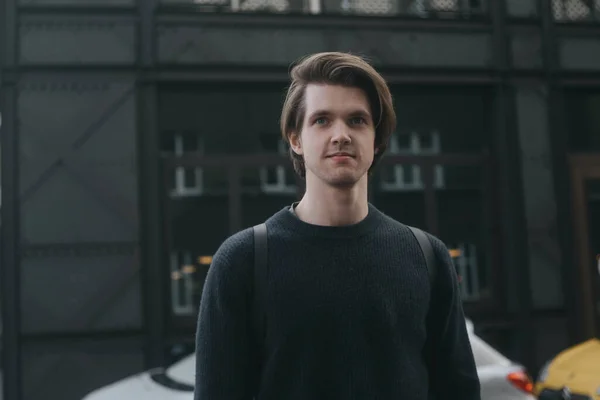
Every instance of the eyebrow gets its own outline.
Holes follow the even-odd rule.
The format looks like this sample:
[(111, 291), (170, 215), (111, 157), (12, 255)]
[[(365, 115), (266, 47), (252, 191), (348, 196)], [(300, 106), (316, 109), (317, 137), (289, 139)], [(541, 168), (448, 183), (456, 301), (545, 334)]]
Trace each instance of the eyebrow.
[[(312, 119), (316, 117), (324, 116), (333, 114), (331, 111), (323, 109), (319, 110), (317, 110), (313, 112), (309, 115), (309, 119)], [(351, 116), (361, 116), (371, 118), (371, 114), (367, 111), (363, 109), (357, 109), (352, 111), (348, 114)]]

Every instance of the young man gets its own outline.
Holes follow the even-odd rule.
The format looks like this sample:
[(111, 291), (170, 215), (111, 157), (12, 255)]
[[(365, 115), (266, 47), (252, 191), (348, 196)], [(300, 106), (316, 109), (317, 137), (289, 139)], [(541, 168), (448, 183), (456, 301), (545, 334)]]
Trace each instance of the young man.
[(447, 249), (439, 239), (429, 236), (437, 261), (437, 275), (432, 288), (425, 259), (418, 242), (407, 226), (388, 217), (369, 204), (367, 194), (369, 172), (384, 152), (396, 121), (389, 89), (381, 76), (361, 58), (343, 53), (318, 53), (302, 60), (291, 72), (292, 80), (282, 112), (281, 132), (289, 144), (295, 169), (306, 181), (306, 192), (300, 202), (281, 210), (268, 219), (268, 274), (263, 285), (266, 323), (263, 337), (257, 337), (253, 316), (254, 276), (254, 241), (252, 228), (229, 237), (216, 252), (206, 280), (200, 306), (197, 337), (196, 400), (306, 400), (391, 399), (414, 400), (443, 399), (480, 400), (480, 388), (457, 286), (457, 277)]

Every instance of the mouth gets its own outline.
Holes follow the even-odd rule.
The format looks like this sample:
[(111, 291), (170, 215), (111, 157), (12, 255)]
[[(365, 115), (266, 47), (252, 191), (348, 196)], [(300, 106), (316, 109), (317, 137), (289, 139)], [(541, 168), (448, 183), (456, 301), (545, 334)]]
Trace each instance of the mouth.
[(353, 158), (354, 157), (353, 155), (349, 153), (339, 152), (340, 153), (336, 153), (326, 156), (329, 158), (336, 158), (349, 157)]

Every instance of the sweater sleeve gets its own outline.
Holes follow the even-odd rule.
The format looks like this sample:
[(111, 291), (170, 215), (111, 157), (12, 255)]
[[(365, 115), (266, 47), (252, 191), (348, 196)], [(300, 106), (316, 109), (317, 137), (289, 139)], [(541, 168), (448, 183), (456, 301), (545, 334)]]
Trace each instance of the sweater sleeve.
[(194, 400), (252, 400), (253, 379), (251, 364), (251, 341), (250, 314), (253, 256), (253, 241), (251, 230), (245, 230), (227, 239), (215, 254), (204, 284), (200, 305), (196, 338), (196, 368)]
[(431, 312), (428, 318), (429, 349), (430, 387), (435, 393), (434, 399), (453, 398), (464, 400), (481, 400), (480, 384), (469, 338), (458, 285), (458, 277), (447, 247), (437, 238), (431, 237), (437, 262), (438, 269), (435, 283), (432, 289), (432, 297)]

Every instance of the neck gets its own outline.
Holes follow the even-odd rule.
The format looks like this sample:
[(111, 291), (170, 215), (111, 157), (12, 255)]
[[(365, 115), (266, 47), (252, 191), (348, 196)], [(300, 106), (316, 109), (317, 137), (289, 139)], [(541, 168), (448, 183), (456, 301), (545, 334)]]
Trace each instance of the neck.
[(295, 209), (297, 216), (303, 221), (313, 225), (330, 226), (343, 226), (356, 224), (363, 220), (368, 214), (368, 202), (367, 175), (353, 186), (340, 188), (330, 186), (315, 178), (307, 176), (305, 194)]

